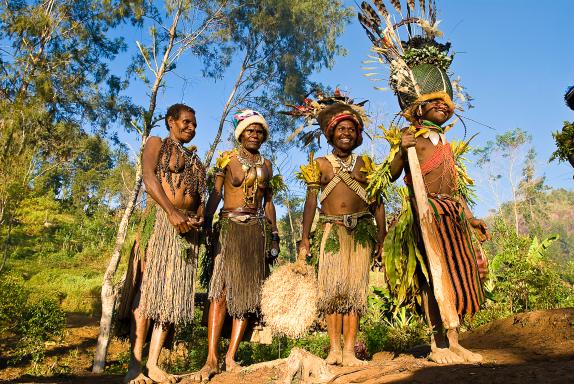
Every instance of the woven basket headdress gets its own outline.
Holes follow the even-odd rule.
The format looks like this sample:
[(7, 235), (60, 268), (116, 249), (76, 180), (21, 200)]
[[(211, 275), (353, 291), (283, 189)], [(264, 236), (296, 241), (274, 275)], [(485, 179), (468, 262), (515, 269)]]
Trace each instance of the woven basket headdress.
[[(441, 99), (454, 110), (455, 106), (453, 102), (453, 87), (461, 101), (466, 101), (467, 97), (462, 92), (462, 87), (456, 82), (451, 82), (447, 73), (454, 55), (449, 53), (451, 43), (441, 44), (435, 40), (443, 34), (437, 28), (439, 23), (436, 19), (436, 5), (434, 0), (419, 0), (417, 5), (414, 0), (407, 0), (407, 6), (403, 9), (400, 0), (389, 0), (392, 6), (388, 8), (382, 0), (373, 0), (374, 7), (365, 1), (361, 3), (361, 9), (358, 15), (359, 20), (373, 44), (373, 50), (376, 54), (376, 60), (389, 68), (388, 84), (398, 97), (403, 116), (410, 121), (415, 121), (415, 111), (418, 106), (430, 100)], [(399, 31), (406, 30), (407, 38), (402, 40)]]

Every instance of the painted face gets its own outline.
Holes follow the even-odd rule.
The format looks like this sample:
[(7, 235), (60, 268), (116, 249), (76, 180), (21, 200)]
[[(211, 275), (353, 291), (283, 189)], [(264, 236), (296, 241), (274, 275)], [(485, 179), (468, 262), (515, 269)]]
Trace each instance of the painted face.
[(266, 131), (259, 123), (255, 123), (250, 125), (244, 129), (239, 138), (240, 143), (242, 144), (245, 149), (258, 151), (266, 137)]
[(453, 112), (446, 103), (439, 99), (431, 100), (420, 107), (421, 111), (420, 115), (422, 120), (427, 120), (432, 122), (438, 125), (442, 125), (452, 116)]
[(354, 123), (350, 120), (343, 120), (337, 124), (333, 132), (332, 141), (332, 145), (336, 148), (343, 151), (347, 152), (352, 150), (355, 146), (357, 138), (357, 128)]
[(170, 129), (170, 136), (174, 139), (182, 143), (188, 143), (194, 138), (196, 131), (197, 124), (195, 115), (192, 112), (183, 110), (179, 114), (178, 120), (171, 117), (168, 118), (168, 122)]

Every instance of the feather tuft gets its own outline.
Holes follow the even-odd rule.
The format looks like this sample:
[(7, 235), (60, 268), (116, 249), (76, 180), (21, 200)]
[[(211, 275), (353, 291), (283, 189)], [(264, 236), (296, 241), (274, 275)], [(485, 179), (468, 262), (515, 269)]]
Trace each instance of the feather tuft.
[(422, 19), (423, 18), (425, 17), (426, 9), (425, 0), (419, 0), (420, 14)]
[(407, 0), (407, 5), (411, 12), (414, 12), (415, 4), (415, 0)]
[(384, 18), (389, 14), (387, 9), (385, 5), (382, 0), (375, 0), (373, 1), (380, 15)]
[(393, 6), (397, 11), (398, 13), (402, 15), (401, 5), (400, 0), (390, 0), (390, 1)]

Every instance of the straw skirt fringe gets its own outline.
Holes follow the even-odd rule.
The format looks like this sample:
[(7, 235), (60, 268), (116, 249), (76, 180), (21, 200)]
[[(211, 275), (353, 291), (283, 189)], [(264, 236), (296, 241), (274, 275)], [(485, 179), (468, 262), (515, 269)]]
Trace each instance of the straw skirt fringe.
[[(318, 299), (318, 306), (320, 313), (325, 314), (355, 312), (360, 315), (366, 311), (369, 285), (369, 272), (371, 252), (371, 247), (363, 245), (356, 241), (353, 232), (349, 232), (344, 226), (326, 222), (320, 246), (318, 265), (318, 288), (319, 292)], [(325, 246), (331, 231), (337, 231), (339, 242), (339, 253), (325, 251)]]
[(145, 264), (141, 287), (140, 309), (144, 317), (162, 323), (166, 322), (175, 324), (192, 322), (194, 317), (195, 275), (195, 271), (197, 264), (199, 248), (199, 236), (197, 231), (189, 231), (183, 238), (170, 223), (164, 210), (158, 209), (153, 231), (145, 251)]
[(260, 291), (263, 283), (268, 274), (268, 270), (266, 262), (266, 246), (265, 223), (260, 219), (254, 219), (247, 222), (237, 222), (231, 219), (225, 219), (220, 235), (220, 252), (215, 258), (213, 274), (210, 283), (209, 300), (219, 300), (224, 294), (226, 302), (228, 313), (235, 318), (243, 318), (249, 313), (256, 313), (259, 309), (261, 297)]

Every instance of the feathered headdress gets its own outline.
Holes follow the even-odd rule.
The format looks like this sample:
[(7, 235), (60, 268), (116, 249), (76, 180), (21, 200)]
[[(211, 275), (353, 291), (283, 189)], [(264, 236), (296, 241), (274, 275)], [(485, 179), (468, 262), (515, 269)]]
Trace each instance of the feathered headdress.
[[(439, 21), (436, 20), (436, 5), (434, 0), (418, 0), (418, 8), (413, 0), (408, 0), (404, 15), (400, 0), (389, 0), (393, 7), (386, 7), (382, 0), (373, 0), (375, 8), (365, 1), (361, 2), (361, 9), (358, 15), (359, 20), (373, 44), (373, 50), (377, 55), (376, 60), (390, 67), (389, 84), (398, 97), (403, 116), (411, 122), (415, 120), (415, 112), (416, 108), (427, 101), (435, 99), (442, 99), (453, 111), (455, 107), (453, 100), (453, 87), (459, 98), (465, 102), (467, 98), (463, 93), (462, 87), (456, 82), (451, 82), (447, 74), (448, 69), (453, 59), (454, 54), (449, 54), (450, 43), (442, 44), (437, 42), (436, 38), (443, 35), (438, 29)], [(407, 30), (407, 39), (402, 41), (399, 32), (401, 26)], [(397, 13), (396, 18), (391, 15), (393, 8)]]
[[(300, 139), (305, 147), (315, 141), (320, 145), (320, 137), (324, 133), (329, 141), (329, 133), (325, 130), (330, 128), (328, 124), (321, 124), (319, 116), (326, 116), (323, 112), (328, 108), (334, 110), (343, 110), (347, 109), (355, 116), (361, 131), (368, 120), (364, 107), (363, 107), (367, 100), (362, 101), (354, 104), (354, 100), (347, 96), (342, 94), (337, 88), (332, 96), (325, 96), (321, 91), (317, 90), (313, 92), (317, 98), (316, 101), (309, 97), (305, 98), (302, 105), (295, 105), (289, 104), (285, 105), (291, 110), (280, 112), (297, 118), (303, 118), (304, 123), (296, 129), (286, 140), (288, 142), (301, 134)], [(302, 133), (306, 127), (310, 127), (320, 125), (308, 132)]]

